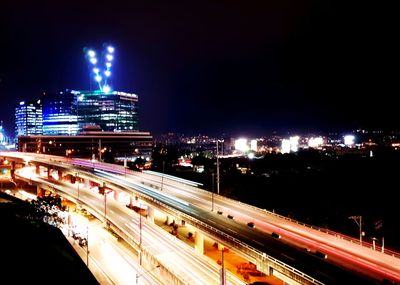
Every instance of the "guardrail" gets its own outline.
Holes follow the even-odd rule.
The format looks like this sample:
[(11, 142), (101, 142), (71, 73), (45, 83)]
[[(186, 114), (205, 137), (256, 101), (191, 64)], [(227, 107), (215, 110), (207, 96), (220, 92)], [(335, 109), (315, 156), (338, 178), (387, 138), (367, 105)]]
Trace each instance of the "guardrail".
[(232, 236), (201, 221), (191, 216), (181, 212), (143, 193), (139, 193), (141, 199), (151, 204), (156, 204), (160, 208), (172, 214), (184, 219), (194, 226), (208, 233), (210, 233), (214, 236), (218, 233), (218, 238), (226, 243), (228, 243), (233, 247), (243, 252), (256, 259), (262, 260), (267, 260), (276, 265), (275, 269), (279, 271), (279, 269), (288, 271), (294, 274), (298, 277), (297, 281), (301, 281), (304, 282), (304, 280), (312, 284), (323, 285), (323, 283), (310, 276), (279, 260), (246, 244)]
[[(214, 193), (214, 200), (216, 195), (220, 199), (249, 208), (250, 209), (255, 210), (263, 214), (267, 214), (302, 226), (325, 233), (340, 239), (346, 240), (352, 243), (360, 245), (359, 239), (331, 230), (324, 228), (307, 224), (285, 216), (276, 213), (268, 210), (264, 209), (239, 201), (220, 195)], [(386, 248), (382, 251), (382, 247), (377, 245), (376, 244), (375, 249), (381, 249), (377, 250), (387, 255), (400, 259), (400, 253)], [(182, 183), (186, 185), (186, 186), (190, 186), (197, 191), (202, 192), (207, 195), (212, 195), (210, 191)], [(372, 250), (373, 250), (373, 244), (369, 242), (363, 241), (361, 245)], [(173, 180), (174, 183), (179, 183), (179, 181)], [(164, 184), (167, 184), (168, 182), (164, 180)]]

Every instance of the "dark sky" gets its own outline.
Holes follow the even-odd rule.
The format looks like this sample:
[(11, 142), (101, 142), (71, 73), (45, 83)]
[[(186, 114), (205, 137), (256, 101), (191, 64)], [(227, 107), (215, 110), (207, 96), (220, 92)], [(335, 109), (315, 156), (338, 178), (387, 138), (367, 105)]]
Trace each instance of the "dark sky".
[(66, 89), (88, 90), (90, 80), (83, 50), (84, 46), (100, 50), (104, 42), (112, 43), (116, 48), (113, 82), (114, 90), (138, 93), (140, 102), (140, 129), (155, 133), (170, 132), (221, 134), (263, 134), (272, 131), (325, 131), (360, 127), (373, 128), (400, 128), (399, 109), (397, 105), (399, 69), (398, 18), (393, 7), (384, 6), (376, 1), (370, 4), (364, 1), (173, 1), (32, 1), (2, 0), (0, 10), (0, 94), (3, 104), (0, 115), (10, 133), (14, 126), (14, 109), (18, 101), (38, 98), (42, 92)]

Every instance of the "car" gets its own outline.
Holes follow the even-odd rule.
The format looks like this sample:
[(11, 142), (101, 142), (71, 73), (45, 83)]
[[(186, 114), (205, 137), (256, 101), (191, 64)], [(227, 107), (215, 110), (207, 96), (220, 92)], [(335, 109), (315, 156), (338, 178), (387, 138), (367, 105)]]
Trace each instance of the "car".
[(252, 228), (255, 228), (255, 224), (252, 222), (250, 222), (246, 224), (248, 225), (248, 226)]
[(226, 216), (230, 219), (234, 219), (235, 218), (231, 215), (229, 214)]
[(328, 256), (326, 256), (328, 255), (320, 251), (316, 251), (315, 254), (316, 256), (323, 259), (327, 259)]
[(221, 215), (224, 213), (221, 211), (217, 211), (218, 214)]
[(279, 239), (282, 237), (280, 235), (274, 232), (272, 232), (271, 236), (275, 238)]

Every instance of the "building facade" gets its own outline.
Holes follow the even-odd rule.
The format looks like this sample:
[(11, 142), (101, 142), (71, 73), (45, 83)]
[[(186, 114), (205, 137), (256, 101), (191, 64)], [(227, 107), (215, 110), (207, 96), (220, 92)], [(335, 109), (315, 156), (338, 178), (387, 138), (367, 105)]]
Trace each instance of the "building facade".
[(71, 157), (84, 158), (88, 158), (100, 160), (104, 160), (108, 157), (117, 160), (122, 160), (126, 159), (130, 161), (139, 157), (145, 159), (151, 159), (153, 144), (153, 138), (149, 132), (115, 132), (93, 131), (84, 131), (75, 136), (18, 136), (18, 152), (29, 152), (50, 154)]
[(15, 121), (16, 125), (15, 130), (16, 137), (24, 135), (42, 135), (43, 131), (42, 126), (43, 126), (42, 115), (42, 103), (40, 99), (36, 101), (31, 101), (27, 102), (22, 100), (16, 108), (15, 115)]
[(46, 94), (42, 97), (43, 107), (43, 135), (67, 135), (72, 136), (78, 134), (78, 125), (77, 108), (76, 91), (66, 90), (65, 92), (61, 92), (50, 94)]
[(87, 125), (98, 125), (103, 131), (120, 132), (131, 132), (138, 131), (138, 96), (135, 94), (115, 91), (107, 92), (97, 90), (95, 91), (78, 91), (77, 96), (77, 112), (79, 129), (83, 129)]

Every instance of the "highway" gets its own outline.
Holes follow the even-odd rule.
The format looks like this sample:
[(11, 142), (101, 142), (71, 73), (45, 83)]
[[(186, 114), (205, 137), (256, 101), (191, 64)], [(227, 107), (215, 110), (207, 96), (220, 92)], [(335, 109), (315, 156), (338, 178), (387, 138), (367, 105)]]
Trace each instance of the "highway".
[[(220, 284), (219, 265), (203, 256), (201, 257), (195, 253), (194, 249), (157, 226), (147, 222), (145, 218), (142, 218), (142, 248), (156, 257), (162, 265), (178, 276), (188, 284)], [(112, 194), (109, 194), (106, 202), (107, 210), (107, 219), (126, 233), (132, 235), (138, 241), (140, 237), (139, 220), (139, 215), (122, 204), (116, 201), (112, 198)], [(54, 189), (60, 189), (68, 195), (77, 198), (77, 185), (47, 179), (39, 176), (34, 173), (35, 169), (26, 167), (17, 171), (18, 175), (39, 183), (54, 185)], [(100, 213), (104, 213), (104, 196), (99, 194), (96, 190), (86, 188), (81, 183), (79, 196), (81, 201)], [(228, 273), (227, 284), (238, 284), (242, 285), (245, 284), (232, 275)]]
[[(214, 195), (214, 211), (222, 211), (225, 216), (228, 214), (234, 216), (235, 220), (244, 224), (249, 222), (253, 222), (257, 229), (269, 234), (274, 232), (280, 235), (283, 241), (314, 252), (318, 251), (328, 254), (328, 260), (359, 272), (365, 275), (382, 280), (386, 278), (398, 282), (400, 281), (400, 259), (395, 257), (366, 247), (344, 239), (339, 235), (334, 235), (319, 231), (284, 218), (267, 211), (217, 195)], [(163, 183), (163, 191), (171, 194), (183, 200), (193, 203), (197, 206), (206, 209), (212, 209), (211, 193), (207, 191), (203, 191), (196, 187), (175, 182), (164, 178)], [(135, 174), (136, 180), (153, 184), (160, 185), (160, 177), (157, 175), (151, 175), (144, 173)]]
[[(391, 280), (400, 281), (400, 263), (398, 258), (352, 243), (347, 240), (307, 227), (266, 211), (235, 201), (228, 199), (218, 195), (214, 195), (214, 209), (222, 211), (224, 216), (215, 218), (223, 218), (230, 223), (241, 225), (240, 233), (234, 233), (235, 237), (245, 238), (241, 232), (260, 233), (268, 236), (273, 232), (281, 234), (283, 243), (289, 243), (313, 251), (317, 250), (328, 254), (328, 259), (324, 263), (333, 262), (375, 278), (381, 279), (385, 278)], [(205, 213), (210, 214), (211, 206), (211, 193), (190, 185), (172, 180), (166, 176), (163, 180), (163, 192), (179, 199), (190, 205), (190, 207), (181, 203), (182, 211), (193, 216), (193, 209), (197, 208), (204, 211), (200, 217), (206, 217)], [(161, 176), (153, 173), (141, 173), (129, 171), (119, 166), (96, 163), (82, 160), (51, 157), (41, 155), (44, 161), (54, 160), (90, 168), (94, 167), (123, 175), (118, 179), (125, 178), (134, 184), (128, 186), (137, 190), (140, 184), (150, 184), (159, 189), (161, 185)], [(285, 257), (275, 257), (289, 264), (293, 263), (294, 256)], [(254, 222), (256, 228), (252, 229), (245, 226), (249, 221)], [(235, 223), (225, 217), (228, 213), (235, 217)], [(248, 241), (249, 245), (260, 248), (259, 243)], [(38, 159), (35, 154), (27, 154), (33, 159)], [(158, 196), (163, 201), (167, 201), (166, 196)], [(233, 224), (229, 229), (236, 231)], [(311, 276), (316, 277), (313, 269)], [(212, 225), (212, 221), (203, 221)], [(150, 187), (143, 187), (147, 192)], [(26, 154), (16, 153), (22, 157)], [(161, 191), (153, 191), (153, 194)], [(299, 266), (294, 266), (300, 270)], [(263, 252), (271, 252), (267, 250)]]
[[(134, 182), (128, 176), (122, 181), (120, 176), (102, 171), (94, 171), (98, 176), (106, 178), (111, 181), (132, 188), (141, 193), (152, 197), (179, 211), (191, 216), (225, 233), (230, 235), (252, 247), (268, 254), (272, 256), (326, 284), (378, 284), (362, 277), (350, 271), (344, 269), (305, 251), (298, 249), (272, 237), (271, 235), (257, 229), (249, 228), (246, 224), (237, 222), (224, 216), (211, 211), (202, 209), (196, 205), (198, 200), (197, 196), (190, 199), (175, 194), (173, 195), (153, 189)], [(208, 207), (210, 202), (208, 200)]]

